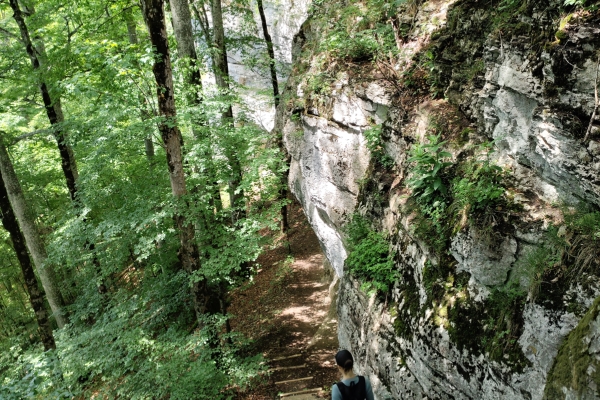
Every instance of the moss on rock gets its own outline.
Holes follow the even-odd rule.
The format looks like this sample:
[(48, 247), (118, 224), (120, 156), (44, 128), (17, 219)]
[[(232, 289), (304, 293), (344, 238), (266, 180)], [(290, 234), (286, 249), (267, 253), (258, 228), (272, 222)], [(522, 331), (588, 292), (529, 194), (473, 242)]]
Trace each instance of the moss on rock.
[[(570, 392), (580, 399), (595, 398), (596, 391), (592, 387), (600, 387), (600, 355), (591, 353), (591, 347), (598, 347), (598, 337), (593, 337), (592, 324), (599, 325), (600, 305), (600, 297), (598, 297), (578, 325), (568, 336), (563, 343), (548, 375), (543, 400), (565, 399), (565, 391)], [(594, 335), (600, 334), (597, 330)]]

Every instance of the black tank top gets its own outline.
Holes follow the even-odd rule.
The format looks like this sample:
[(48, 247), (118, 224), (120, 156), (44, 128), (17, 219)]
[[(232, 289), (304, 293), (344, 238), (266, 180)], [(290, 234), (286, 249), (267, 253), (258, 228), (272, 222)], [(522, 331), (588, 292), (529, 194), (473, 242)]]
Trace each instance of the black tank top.
[(351, 381), (350, 386), (346, 386), (343, 382), (339, 382), (336, 384), (342, 396), (343, 400), (366, 400), (366, 387), (365, 378), (362, 376), (358, 376), (359, 380), (358, 383), (352, 382)]

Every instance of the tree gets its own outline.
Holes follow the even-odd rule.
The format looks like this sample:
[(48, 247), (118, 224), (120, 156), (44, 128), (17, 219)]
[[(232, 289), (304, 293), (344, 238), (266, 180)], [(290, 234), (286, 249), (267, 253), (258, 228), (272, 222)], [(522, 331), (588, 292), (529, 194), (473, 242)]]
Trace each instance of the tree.
[(191, 15), (188, 0), (169, 0), (175, 36), (177, 43), (177, 51), (180, 58), (184, 60), (188, 68), (185, 79), (187, 84), (191, 85), (193, 95), (191, 103), (199, 103), (201, 98), (200, 93), (202, 86), (197, 54), (195, 49), (194, 38), (192, 27)]
[[(258, 11), (260, 15), (263, 34), (267, 48), (273, 93), (274, 103), (276, 110), (279, 104), (279, 92), (275, 61), (274, 49), (272, 39), (269, 33), (262, 0), (257, 0)], [(288, 172), (286, 171), (283, 175), (281, 187), (279, 196), (280, 200), (284, 202), (280, 211), (280, 229), (282, 233), (287, 233), (289, 229), (289, 225), (287, 215), (287, 189)], [(277, 145), (282, 154), (287, 154), (281, 133), (276, 132), (277, 138)], [(290, 161), (288, 156), (286, 156), (286, 166), (289, 168)]]
[(257, 0), (257, 4), (259, 13), (261, 20), (262, 29), (264, 38), (267, 48), (269, 59), (269, 63), (273, 93), (275, 108), (277, 108), (279, 103), (279, 92), (275, 60), (274, 49), (272, 39), (269, 33), (265, 14), (262, 0)]
[[(136, 24), (131, 11), (131, 8), (127, 8), (123, 13), (127, 28), (128, 40), (131, 45), (138, 45), (138, 38)], [(151, 169), (153, 167), (155, 151), (151, 135), (149, 135), (144, 139), (145, 153)], [(152, 114), (148, 107), (142, 94), (138, 95), (140, 103), (140, 114), (143, 121), (149, 119)]]
[[(63, 171), (72, 201), (75, 200), (77, 191), (76, 184), (78, 173), (76, 164), (72, 149), (68, 145), (66, 141), (66, 136), (61, 126), (64, 119), (60, 103), (60, 99), (52, 99), (46, 82), (41, 78), (39, 83), (39, 87), (48, 118), (51, 124), (54, 129), (53, 133), (57, 142), (61, 158)], [(21, 38), (34, 70), (39, 74), (41, 67), (40, 59), (37, 54), (44, 54), (44, 51), (34, 47), (25, 21), (17, 0), (8, 0), (13, 11), (13, 16), (19, 28)]]
[[(225, 43), (225, 38), (221, 0), (211, 0), (211, 13), (213, 29), (213, 42), (214, 47), (213, 52), (213, 71), (215, 76), (215, 80), (218, 87), (223, 93), (227, 93), (230, 89), (228, 79), (229, 81), (229, 74), (227, 58), (227, 51)], [(231, 103), (223, 112), (222, 116), (224, 123), (232, 124), (233, 114)]]
[(20, 229), (9, 201), (8, 194), (4, 182), (2, 174), (0, 172), (0, 210), (3, 226), (9, 232), (14, 249), (20, 264), (31, 306), (33, 308), (38, 324), (38, 331), (45, 350), (55, 349), (56, 347), (47, 311), (44, 304), (44, 292), (38, 288), (38, 283), (29, 256), (23, 235)]
[[(159, 128), (165, 147), (172, 191), (173, 195), (178, 199), (187, 194), (181, 147), (181, 134), (177, 125), (172, 73), (167, 34), (164, 17), (163, 0), (141, 0), (142, 12), (149, 32), (151, 43), (155, 47), (156, 55), (153, 70), (156, 81), (159, 113), (162, 118)], [(180, 257), (184, 270), (190, 275), (200, 269), (198, 250), (195, 240), (194, 226), (181, 213), (177, 213), (174, 217), (180, 235)], [(199, 321), (205, 312), (208, 299), (205, 280), (196, 280), (192, 288), (195, 312)]]
[(0, 172), (2, 176), (12, 208), (18, 220), (26, 242), (27, 246), (32, 257), (48, 299), (51, 308), (59, 328), (62, 328), (68, 321), (67, 316), (63, 309), (64, 302), (52, 265), (46, 265), (47, 253), (44, 243), (35, 225), (34, 219), (24, 197), (21, 187), (4, 144), (0, 137)]
[[(212, 54), (213, 67), (216, 83), (222, 94), (229, 93), (230, 89), (229, 84), (229, 73), (226, 48), (221, 0), (211, 0), (211, 13), (213, 28), (213, 39), (212, 43), (214, 47)], [(242, 171), (239, 158), (235, 152), (230, 151), (226, 151), (226, 155), (229, 160), (230, 166), (232, 170), (232, 178), (229, 184), (229, 192), (232, 209), (234, 210), (233, 221), (245, 217), (244, 205), (239, 205), (244, 196), (239, 187), (242, 181)], [(231, 104), (229, 102), (222, 113), (222, 123), (226, 129), (233, 127), (233, 112)], [(241, 207), (238, 213), (236, 210), (237, 207)]]

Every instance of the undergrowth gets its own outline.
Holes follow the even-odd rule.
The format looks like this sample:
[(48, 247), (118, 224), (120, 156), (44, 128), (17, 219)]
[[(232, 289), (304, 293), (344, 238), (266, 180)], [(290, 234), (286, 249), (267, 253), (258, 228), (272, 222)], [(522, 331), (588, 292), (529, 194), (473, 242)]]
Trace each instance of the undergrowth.
[(135, 292), (123, 288), (106, 299), (99, 294), (93, 282), (89, 284), (85, 295), (88, 301), (79, 301), (71, 311), (71, 324), (56, 332), (57, 350), (45, 352), (39, 347), (20, 342), (13, 343), (0, 355), (0, 371), (4, 371), (0, 399), (42, 398), (89, 398), (93, 395), (137, 399), (161, 398), (182, 399), (228, 399), (227, 387), (233, 384), (244, 386), (257, 376), (260, 369), (260, 357), (242, 358), (239, 353), (247, 344), (241, 336), (223, 334), (226, 316), (206, 316), (201, 329), (189, 335), (194, 319), (188, 287), (189, 278), (182, 272), (162, 274), (157, 279), (146, 275)]
[(416, 213), (414, 230), (416, 235), (431, 247), (438, 255), (442, 255), (447, 249), (450, 236), (464, 228), (470, 222), (491, 238), (494, 234), (493, 230), (513, 207), (508, 200), (504, 183), (506, 172), (491, 162), (492, 144), (484, 143), (471, 149), (473, 156), (455, 165), (451, 160), (451, 154), (445, 150), (447, 145), (439, 135), (429, 136), (427, 143), (413, 145), (410, 150), (408, 188), (412, 191), (410, 199)]
[[(544, 235), (542, 243), (529, 251), (519, 262), (518, 266), (527, 285), (528, 296), (530, 301), (539, 303), (551, 308), (560, 309), (565, 307), (563, 296), (573, 283), (584, 281), (583, 277), (597, 274), (600, 269), (600, 212), (584, 208), (571, 208), (562, 205), (563, 222), (550, 225)], [(566, 309), (570, 311), (577, 311), (578, 307), (574, 304), (567, 304)]]

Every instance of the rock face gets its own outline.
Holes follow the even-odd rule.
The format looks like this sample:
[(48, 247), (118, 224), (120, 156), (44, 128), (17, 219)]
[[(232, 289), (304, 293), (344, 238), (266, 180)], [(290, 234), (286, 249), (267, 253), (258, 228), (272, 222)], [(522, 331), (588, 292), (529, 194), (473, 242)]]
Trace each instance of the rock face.
[[(427, 2), (396, 17), (399, 24), (409, 24), (402, 41), (402, 57), (396, 66), (398, 80), (411, 71), (425, 47), (433, 55), (430, 70), (446, 99), (433, 101), (422, 95), (400, 92), (389, 78), (370, 73), (369, 79), (343, 68), (318, 96), (310, 92), (315, 63), (304, 50), (321, 37), (319, 27), (307, 21), (295, 42), (296, 62), (304, 62), (304, 73), (293, 73), (285, 89), (290, 99), (279, 107), (275, 130), (282, 133), (291, 159), (288, 184), (301, 203), (330, 263), (341, 279), (338, 296), (339, 344), (355, 353), (358, 372), (370, 377), (378, 399), (497, 399), (600, 398), (598, 301), (593, 301), (600, 293), (597, 276), (583, 274), (569, 281), (550, 278), (533, 289), (536, 277), (524, 266), (536, 251), (547, 246), (545, 236), (549, 224), (560, 220), (560, 211), (550, 203), (560, 201), (600, 206), (600, 119), (591, 122), (600, 47), (600, 17), (581, 13), (577, 22), (560, 24), (561, 42), (553, 43), (561, 2), (548, 1), (527, 7), (513, 24), (490, 30), (495, 14), (477, 1), (455, 2)], [(446, 253), (435, 252), (427, 240), (416, 233), (417, 218), (406, 202), (410, 195), (404, 181), (410, 170), (406, 153), (411, 143), (423, 142), (433, 122), (439, 123), (441, 115), (457, 143), (452, 152), (452, 163), (473, 155), (468, 145), (494, 140), (493, 161), (510, 172), (519, 218), (498, 217), (489, 228), (495, 232), (491, 239), (486, 230), (466, 222), (452, 234)], [(373, 227), (388, 236), (398, 276), (393, 291), (385, 296), (362, 293), (359, 282), (345, 271), (344, 263), (349, 250), (344, 226), (355, 212), (370, 218)], [(381, 168), (364, 133), (383, 123), (382, 149), (396, 163), (393, 169)], [(528, 297), (514, 297), (510, 316), (494, 308), (499, 294), (511, 290), (511, 282)], [(585, 377), (569, 380), (565, 372), (575, 363)], [(494, 339), (507, 344), (503, 351), (489, 344)], [(548, 375), (562, 377), (547, 387)], [(516, 335), (507, 342), (503, 335)]]
[[(259, 67), (253, 67), (243, 62), (248, 56), (232, 50), (228, 54), (228, 65), (231, 78), (246, 88), (240, 92), (247, 109), (246, 110), (254, 122), (268, 130), (272, 129), (274, 124), (275, 112), (273, 105), (271, 80), (268, 65), (265, 60), (267, 56), (266, 47), (262, 46), (257, 48), (250, 56), (258, 60)], [(263, 4), (269, 32), (273, 42), (277, 67), (278, 78), (281, 87), (289, 75), (292, 59), (292, 43), (294, 35), (299, 31), (301, 25), (307, 17), (307, 11), (310, 4), (310, 0), (288, 0), (274, 1), (264, 0)], [(248, 26), (239, 19), (229, 21), (228, 28), (238, 30), (240, 26), (244, 26), (247, 34), (264, 40), (259, 13), (254, 11), (254, 25)]]
[(354, 209), (360, 189), (360, 182), (365, 178), (370, 161), (370, 155), (362, 132), (370, 127), (369, 119), (382, 122), (386, 115), (386, 106), (389, 100), (381, 96), (383, 90), (373, 85), (362, 93), (362, 98), (349, 91), (342, 92), (333, 102), (333, 115), (331, 120), (315, 115), (303, 115), (296, 119), (288, 119), (283, 129), (284, 141), (292, 159), (289, 174), (289, 180), (292, 191), (305, 207), (305, 212), (322, 245), (324, 251), (338, 275), (343, 276), (343, 262), (347, 255), (343, 242), (341, 230), (349, 215)]

